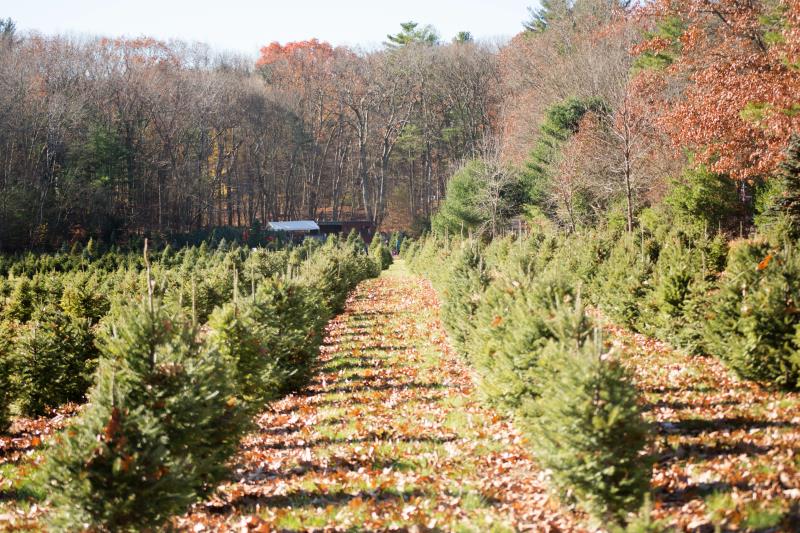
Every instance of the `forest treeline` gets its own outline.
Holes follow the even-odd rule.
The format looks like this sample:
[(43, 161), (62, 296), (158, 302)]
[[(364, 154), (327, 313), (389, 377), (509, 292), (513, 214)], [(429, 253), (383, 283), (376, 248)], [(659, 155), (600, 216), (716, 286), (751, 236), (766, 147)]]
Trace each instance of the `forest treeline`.
[(521, 215), (534, 224), (552, 224), (570, 233), (607, 225), (632, 230), (656, 210), (661, 217), (665, 207), (708, 233), (724, 230), (729, 234), (744, 234), (780, 195), (778, 171), (788, 152), (793, 132), (798, 131), (798, 88), (800, 84), (798, 26), (800, 5), (795, 1), (763, 0), (749, 2), (696, 0), (615, 3), (594, 0), (550, 1), (533, 11), (528, 27), (498, 53), (504, 89), (499, 131), (499, 157), (480, 157), (464, 164), (449, 183), (448, 198), (433, 221), (435, 229), (452, 233), (472, 231), (493, 236), (508, 229), (508, 220)]
[(147, 39), (72, 38), (19, 33), (11, 20), (3, 21), (0, 65), (0, 250), (58, 244), (69, 238), (118, 240), (131, 233), (177, 233), (215, 226), (248, 226), (283, 218), (367, 218), (380, 225), (424, 228), (438, 210), (434, 224), (449, 231), (505, 231), (511, 218), (523, 214), (530, 222), (547, 218), (570, 232), (608, 222), (633, 229), (643, 209), (659, 203), (678, 186), (687, 187), (675, 201), (692, 203), (708, 228), (746, 231), (757, 209), (776, 193), (768, 184), (781, 162), (798, 122), (798, 2), (790, 0), (733, 1), (685, 0), (638, 3), (597, 0), (544, 0), (517, 35), (503, 46), (475, 42), (467, 31), (445, 43), (432, 27), (406, 23), (380, 49), (366, 52), (313, 40), (264, 46), (257, 61), (216, 53), (203, 45)]
[(57, 244), (68, 238), (118, 240), (131, 232), (176, 233), (216, 226), (248, 226), (288, 218), (364, 218), (380, 223), (385, 219), (389, 200), (394, 194), (402, 211), (425, 218), (441, 197), (453, 163), (480, 150), (480, 143), (496, 121), (500, 84), (496, 51), (461, 34), (457, 42), (442, 44), (432, 29), (406, 23), (381, 51), (361, 52), (313, 40), (265, 46), (258, 61), (213, 52), (206, 45), (148, 39), (77, 38), (20, 33), (8, 19), (0, 31), (0, 250)]

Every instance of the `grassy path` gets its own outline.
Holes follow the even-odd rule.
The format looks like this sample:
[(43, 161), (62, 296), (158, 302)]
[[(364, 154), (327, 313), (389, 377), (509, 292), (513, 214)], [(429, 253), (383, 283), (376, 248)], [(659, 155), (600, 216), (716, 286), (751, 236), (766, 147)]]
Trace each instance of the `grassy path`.
[(226, 529), (258, 531), (287, 530), (359, 530), (554, 531), (573, 530), (573, 522), (546, 493), (542, 476), (524, 450), (522, 438), (502, 417), (481, 407), (474, 398), (471, 374), (449, 349), (438, 316), (438, 302), (428, 282), (409, 275), (400, 261), (378, 279), (365, 282), (352, 295), (343, 314), (330, 323), (319, 374), (305, 392), (280, 401), (260, 421), (260, 431), (245, 441), (235, 480), (223, 488), (218, 498), (198, 506), (188, 515), (175, 520), (180, 529), (195, 531)]

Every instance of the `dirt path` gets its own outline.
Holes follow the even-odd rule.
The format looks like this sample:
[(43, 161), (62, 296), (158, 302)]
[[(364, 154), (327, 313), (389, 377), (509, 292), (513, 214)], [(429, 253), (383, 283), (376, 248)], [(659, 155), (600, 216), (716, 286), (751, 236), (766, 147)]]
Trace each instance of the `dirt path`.
[(330, 323), (318, 375), (305, 393), (284, 399), (260, 420), (260, 431), (245, 441), (235, 482), (225, 486), (219, 498), (195, 507), (192, 513), (176, 521), (182, 530), (200, 531), (230, 528), (240, 531), (303, 530), (360, 530), (555, 531), (574, 530), (572, 521), (547, 494), (541, 474), (524, 451), (522, 438), (503, 418), (477, 404), (469, 370), (448, 347), (438, 316), (438, 303), (430, 284), (408, 274), (400, 262), (378, 279), (365, 282), (352, 295), (343, 314)]

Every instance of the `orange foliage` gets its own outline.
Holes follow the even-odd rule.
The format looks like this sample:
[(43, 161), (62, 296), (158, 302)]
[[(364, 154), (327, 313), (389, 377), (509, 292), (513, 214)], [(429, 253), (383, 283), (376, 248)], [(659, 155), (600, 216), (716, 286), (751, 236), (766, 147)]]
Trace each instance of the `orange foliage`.
[(299, 63), (317, 62), (328, 60), (334, 56), (334, 49), (329, 43), (320, 41), (315, 39), (305, 41), (291, 42), (284, 45), (274, 42), (260, 49), (260, 56), (256, 63), (256, 67), (262, 67), (273, 64), (279, 61), (293, 59)]
[[(779, 164), (791, 133), (800, 129), (800, 71), (798, 67), (800, 58), (800, 0), (781, 0), (779, 4), (734, 0), (658, 0), (645, 10), (645, 14), (656, 18), (677, 17), (686, 24), (680, 40), (681, 50), (675, 61), (664, 71), (656, 75), (660, 80), (649, 79), (647, 85), (665, 94), (660, 120), (677, 146), (696, 151), (698, 160), (708, 164), (712, 170), (743, 180), (772, 175)], [(662, 37), (656, 37), (644, 43), (637, 51), (662, 52), (667, 45)]]

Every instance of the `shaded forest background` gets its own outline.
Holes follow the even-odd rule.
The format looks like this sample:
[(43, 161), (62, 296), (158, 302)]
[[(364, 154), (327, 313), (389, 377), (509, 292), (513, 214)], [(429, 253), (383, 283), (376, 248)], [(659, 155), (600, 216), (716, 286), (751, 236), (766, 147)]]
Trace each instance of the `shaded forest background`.
[(215, 52), (205, 45), (149, 39), (79, 38), (20, 33), (9, 18), (0, 27), (0, 250), (53, 246), (91, 236), (107, 242), (142, 233), (171, 234), (218, 226), (258, 226), (269, 220), (365, 218), (386, 229), (423, 229), (431, 224), (447, 231), (504, 232), (516, 216), (530, 223), (545, 220), (569, 231), (602, 224), (619, 224), (632, 231), (644, 209), (666, 199), (697, 215), (705, 226), (745, 229), (753, 222), (760, 193), (780, 166), (798, 121), (798, 1), (656, 1), (642, 6), (601, 0), (544, 1), (508, 44), (476, 43), (467, 31), (445, 42), (432, 27), (407, 22), (378, 50), (365, 52), (314, 40), (264, 46), (257, 61)]

